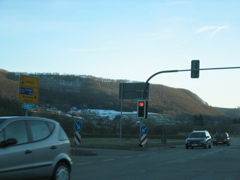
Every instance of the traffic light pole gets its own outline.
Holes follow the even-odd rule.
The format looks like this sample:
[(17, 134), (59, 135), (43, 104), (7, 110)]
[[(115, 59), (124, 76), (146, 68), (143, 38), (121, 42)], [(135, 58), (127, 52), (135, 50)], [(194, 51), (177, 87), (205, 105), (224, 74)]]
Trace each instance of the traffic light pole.
[(240, 69), (240, 67), (221, 67), (219, 68), (207, 68), (195, 69), (191, 69), (175, 70), (171, 70), (161, 71), (156, 73), (149, 77), (145, 83), (145, 84), (142, 95), (142, 96), (144, 100), (144, 96), (146, 89), (147, 85), (151, 79), (157, 75), (165, 73), (171, 73), (182, 72), (196, 70), (202, 71), (203, 70), (217, 70), (232, 69)]
[[(159, 74), (167, 73), (182, 72), (186, 71), (190, 71), (193, 69), (185, 69), (183, 70), (173, 70), (161, 71), (156, 73), (149, 77), (145, 83), (145, 84), (149, 82), (153, 77)], [(231, 69), (239, 69), (240, 67), (223, 67), (219, 68), (209, 68), (195, 69), (192, 70), (198, 70), (200, 71), (201, 70), (216, 70)]]
[[(146, 91), (147, 85), (151, 79), (157, 75), (165, 73), (174, 73), (178, 72), (193, 71), (198, 71), (202, 70), (200, 71), (207, 70), (217, 70), (232, 69), (240, 69), (240, 67), (227, 67), (211, 68), (205, 68), (193, 69), (197, 67), (193, 67), (192, 69), (175, 70), (170, 70), (160, 71), (156, 73), (149, 77), (145, 83), (142, 93), (142, 99), (144, 99), (144, 95)], [(143, 119), (141, 119), (140, 122), (140, 129), (143, 125)], [(140, 142), (139, 147), (141, 144), (141, 131), (140, 134)], [(199, 77), (199, 73), (197, 77), (193, 77), (195, 78), (198, 78)], [(195, 61), (197, 60), (192, 60)]]
[(139, 134), (139, 147), (143, 147), (141, 144), (141, 128), (143, 125), (143, 119), (141, 117), (140, 121)]

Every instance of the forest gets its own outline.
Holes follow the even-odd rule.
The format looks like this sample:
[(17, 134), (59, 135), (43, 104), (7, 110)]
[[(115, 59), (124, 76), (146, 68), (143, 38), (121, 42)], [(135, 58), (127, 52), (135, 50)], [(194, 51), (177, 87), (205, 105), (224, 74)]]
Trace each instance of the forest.
[[(18, 101), (19, 93), (19, 75), (25, 75), (33, 77), (38, 77), (40, 82), (39, 85), (39, 95), (38, 106), (42, 107), (52, 106), (67, 113), (71, 107), (76, 107), (79, 109), (97, 109), (120, 110), (119, 87), (119, 83), (132, 83), (127, 80), (116, 80), (99, 78), (91, 76), (79, 75), (60, 75), (57, 73), (36, 73), (34, 74), (11, 72), (0, 70), (0, 97), (6, 99), (13, 101)], [(224, 118), (226, 115), (215, 108), (210, 106), (195, 94), (187, 89), (183, 89), (173, 88), (157, 84), (150, 84), (149, 101), (148, 101), (149, 112), (173, 115), (199, 115)], [(131, 112), (136, 111), (136, 104), (137, 100), (123, 100), (123, 111)]]
[[(133, 83), (127, 80), (118, 80), (106, 79), (83, 75), (60, 75), (57, 73), (36, 73), (32, 74), (15, 72), (9, 72), (5, 70), (0, 70), (0, 116), (24, 115), (24, 111), (19, 102), (19, 76), (22, 75), (34, 77), (38, 77), (40, 82), (39, 87), (39, 100), (37, 106), (41, 111), (29, 112), (30, 115), (52, 118), (60, 122), (68, 134), (71, 136), (73, 124), (76, 119), (73, 118), (77, 114), (72, 114), (72, 117), (68, 117), (46, 111), (46, 109), (55, 109), (67, 113), (73, 106), (80, 110), (95, 109), (115, 110), (120, 112), (119, 83)], [(172, 88), (157, 84), (150, 84), (149, 113), (155, 113), (160, 115), (154, 118), (150, 115), (145, 122), (152, 134), (158, 135), (164, 133), (175, 135), (182, 131), (187, 132), (199, 128), (207, 128), (215, 132), (217, 128), (225, 129), (231, 125), (240, 124), (240, 109), (215, 108), (210, 106), (195, 94), (186, 89)], [(120, 117), (116, 115), (115, 119), (110, 121), (108, 118), (98, 117), (91, 115), (82, 113), (81, 115), (84, 128), (83, 134), (88, 135), (109, 135), (114, 136), (119, 134), (119, 127)], [(140, 127), (132, 116), (125, 116), (123, 120), (123, 135), (137, 135)], [(128, 112), (132, 112), (136, 111), (136, 104), (137, 100), (123, 100), (123, 111)], [(156, 118), (163, 115), (171, 117), (176, 120), (177, 123), (170, 125), (159, 124)], [(238, 132), (237, 126), (231, 126), (234, 130), (234, 132)]]

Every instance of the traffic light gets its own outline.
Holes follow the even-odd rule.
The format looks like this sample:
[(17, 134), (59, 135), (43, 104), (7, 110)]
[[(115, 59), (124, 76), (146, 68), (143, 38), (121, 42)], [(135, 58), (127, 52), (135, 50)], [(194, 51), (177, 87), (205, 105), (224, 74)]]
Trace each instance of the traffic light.
[(191, 78), (199, 78), (199, 74), (200, 62), (199, 60), (192, 60), (191, 63)]
[(137, 105), (137, 117), (140, 118), (145, 118), (146, 120), (148, 113), (148, 101), (144, 100), (138, 100)]

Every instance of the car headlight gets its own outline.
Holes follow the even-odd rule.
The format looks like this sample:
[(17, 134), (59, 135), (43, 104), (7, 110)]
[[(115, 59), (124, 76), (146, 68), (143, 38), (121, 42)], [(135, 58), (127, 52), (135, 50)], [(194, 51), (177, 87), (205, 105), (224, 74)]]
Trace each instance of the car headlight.
[(201, 143), (206, 143), (206, 140), (202, 140), (202, 141), (199, 142)]

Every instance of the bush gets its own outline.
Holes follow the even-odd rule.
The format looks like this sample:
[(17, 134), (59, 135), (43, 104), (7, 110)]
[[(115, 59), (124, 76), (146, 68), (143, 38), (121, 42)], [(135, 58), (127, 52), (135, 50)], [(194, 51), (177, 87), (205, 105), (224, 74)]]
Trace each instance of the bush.
[(4, 98), (0, 98), (0, 116), (23, 116), (24, 114), (24, 110), (21, 106), (19, 102), (15, 100), (9, 100)]

